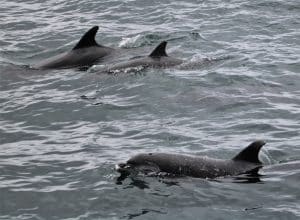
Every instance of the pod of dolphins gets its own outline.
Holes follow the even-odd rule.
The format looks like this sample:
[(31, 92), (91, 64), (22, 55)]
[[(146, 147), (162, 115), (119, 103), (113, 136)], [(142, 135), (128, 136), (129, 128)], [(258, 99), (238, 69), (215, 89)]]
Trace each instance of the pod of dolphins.
[[(34, 69), (57, 69), (68, 68), (85, 67), (89, 67), (95, 64), (100, 63), (107, 58), (113, 55), (118, 52), (117, 49), (112, 48), (101, 45), (96, 42), (95, 37), (99, 27), (95, 26), (84, 34), (80, 40), (72, 50), (47, 59), (40, 62), (31, 66)], [(170, 67), (180, 65), (184, 61), (176, 58), (169, 57), (166, 52), (166, 48), (167, 42), (163, 40), (148, 56), (144, 56), (137, 58), (133, 58), (126, 62), (117, 63), (106, 67), (106, 68), (100, 72), (110, 72), (116, 70), (120, 70), (128, 68), (141, 67), (150, 67), (154, 68), (161, 67)]]
[[(255, 141), (241, 151), (241, 152), (231, 159), (225, 160), (196, 156), (191, 156), (178, 154), (160, 153), (149, 153), (139, 154), (132, 157), (124, 163), (116, 165), (115, 170), (123, 175), (128, 176), (139, 173), (150, 174), (165, 174), (179, 176), (188, 176), (202, 178), (214, 178), (224, 176), (234, 176), (247, 173), (258, 170), (262, 165), (258, 157), (260, 150), (265, 143), (262, 141)], [(72, 50), (44, 60), (31, 66), (35, 69), (57, 69), (66, 68), (89, 67), (104, 60), (117, 53), (117, 49), (104, 46), (97, 43), (95, 37), (99, 26), (95, 26), (86, 32)], [(171, 57), (167, 55), (166, 50), (167, 41), (163, 41), (148, 55), (130, 59), (130, 60), (109, 65), (104, 68), (101, 72), (109, 72), (133, 67), (156, 68), (164, 68), (177, 66), (183, 63), (183, 60)]]

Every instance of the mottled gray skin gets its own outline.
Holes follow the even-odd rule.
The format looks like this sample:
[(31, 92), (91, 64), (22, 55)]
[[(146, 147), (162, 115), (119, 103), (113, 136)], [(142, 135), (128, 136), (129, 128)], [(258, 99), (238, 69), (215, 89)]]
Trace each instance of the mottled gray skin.
[(260, 168), (262, 165), (258, 158), (259, 151), (265, 143), (261, 141), (256, 141), (251, 144), (236, 156), (232, 159), (227, 160), (215, 159), (207, 157), (197, 157), (177, 154), (157, 153), (139, 154), (129, 159), (125, 164), (123, 163), (116, 166), (116, 170), (122, 174), (128, 173), (127, 174), (140, 172), (147, 173), (164, 173), (182, 176), (189, 176), (201, 178), (214, 178), (222, 176), (233, 176), (249, 172), (256, 169)]
[(95, 36), (98, 30), (98, 26), (95, 26), (85, 33), (81, 39), (77, 44), (71, 51), (60, 54), (42, 61), (38, 64), (32, 65), (32, 68), (37, 69), (59, 69), (66, 68), (83, 67), (87, 67), (92, 65), (99, 61), (110, 54), (114, 51), (114, 49), (97, 44), (95, 40)]
[(167, 55), (165, 50), (166, 48), (167, 42), (163, 41), (155, 48), (149, 56), (134, 58), (128, 61), (115, 64), (109, 66), (99, 71), (99, 73), (106, 72), (113, 72), (117, 70), (124, 70), (124, 69), (140, 67), (145, 68), (166, 68), (176, 66), (182, 64), (184, 61), (180, 59), (174, 58)]
[(147, 68), (166, 68), (171, 67), (182, 64), (183, 62), (182, 60), (170, 57), (142, 57), (144, 58), (140, 58), (132, 60), (125, 62), (123, 62), (116, 64), (113, 65), (108, 68), (107, 67), (107, 71), (112, 71), (125, 69), (130, 68), (140, 67)]

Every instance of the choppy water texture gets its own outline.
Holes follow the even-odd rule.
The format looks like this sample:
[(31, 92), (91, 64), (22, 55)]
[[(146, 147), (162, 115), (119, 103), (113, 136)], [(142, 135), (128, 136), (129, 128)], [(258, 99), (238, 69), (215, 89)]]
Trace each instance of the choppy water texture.
[[(300, 172), (300, 97), (300, 4), (298, 0), (226, 1), (183, 1), (173, 0), (152, 1), (140, 0), (106, 1), (88, 0), (84, 1), (40, 0), (9, 0), (0, 4), (0, 187), (0, 219), (298, 219), (300, 215), (300, 192), (299, 188)], [(114, 170), (114, 165), (139, 152), (167, 152), (209, 156), (220, 158), (230, 158), (256, 138), (268, 142), (259, 156), (266, 166), (260, 172), (261, 176), (253, 181), (226, 178), (215, 181), (191, 178), (169, 178), (140, 177), (117, 182), (118, 175)], [(230, 57), (219, 62), (209, 62), (198, 68), (189, 71), (173, 69), (143, 70), (139, 72), (115, 75), (97, 75), (92, 71), (66, 70), (33, 71), (26, 66), (72, 48), (84, 32), (94, 25), (100, 25), (97, 42), (112, 47), (120, 47), (138, 54), (148, 54), (161, 40), (168, 40), (168, 54), (189, 61)]]

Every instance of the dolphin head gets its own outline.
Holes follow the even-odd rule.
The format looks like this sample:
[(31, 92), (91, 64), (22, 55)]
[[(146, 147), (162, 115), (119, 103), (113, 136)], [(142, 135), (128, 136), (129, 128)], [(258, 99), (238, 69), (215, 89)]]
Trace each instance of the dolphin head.
[(115, 170), (118, 172), (122, 174), (129, 175), (129, 174), (133, 173), (134, 169), (133, 167), (126, 163), (120, 163), (116, 165), (115, 166)]
[(136, 174), (140, 172), (145, 174), (158, 173), (160, 170), (158, 166), (151, 160), (152, 153), (148, 153), (150, 154), (139, 154), (131, 158), (125, 163), (120, 163), (115, 166), (116, 171), (117, 171), (122, 174)]

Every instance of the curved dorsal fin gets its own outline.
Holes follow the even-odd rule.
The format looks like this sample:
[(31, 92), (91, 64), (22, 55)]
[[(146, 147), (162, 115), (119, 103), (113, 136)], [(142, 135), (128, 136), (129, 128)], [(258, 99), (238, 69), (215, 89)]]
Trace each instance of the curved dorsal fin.
[(164, 41), (160, 43), (152, 52), (149, 56), (152, 57), (156, 57), (169, 56), (166, 53), (166, 47), (167, 43), (168, 42)]
[(239, 153), (239, 154), (235, 156), (232, 160), (244, 161), (254, 163), (261, 163), (259, 160), (258, 155), (260, 150), (265, 144), (265, 142), (263, 141), (256, 141), (254, 142), (253, 142)]
[(100, 46), (102, 45), (98, 45), (96, 41), (95, 40), (95, 36), (99, 28), (98, 26), (94, 26), (85, 33), (80, 40), (73, 49), (73, 50), (82, 48), (87, 47), (96, 46)]

